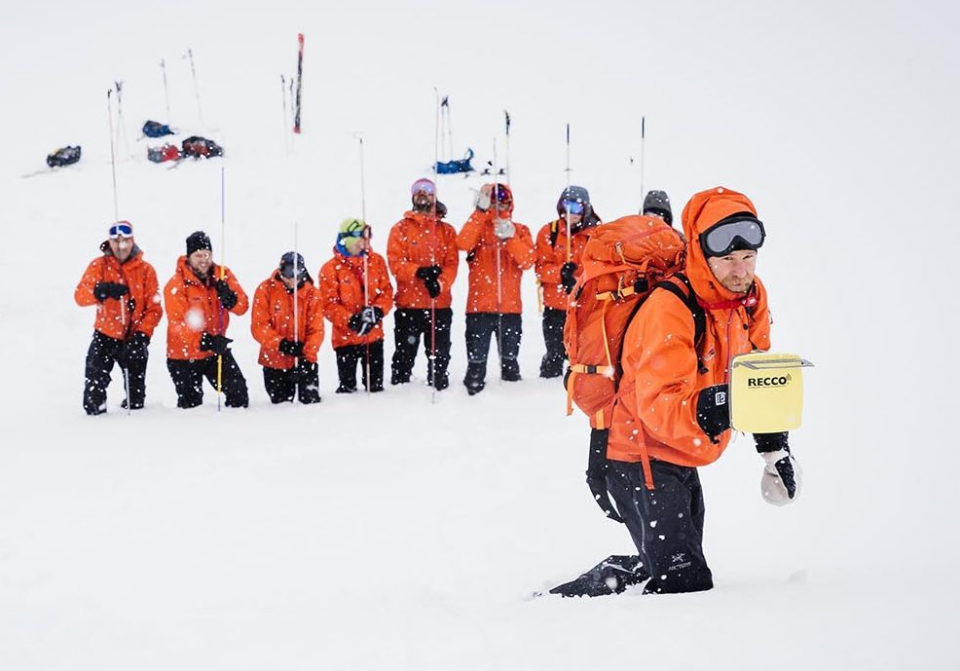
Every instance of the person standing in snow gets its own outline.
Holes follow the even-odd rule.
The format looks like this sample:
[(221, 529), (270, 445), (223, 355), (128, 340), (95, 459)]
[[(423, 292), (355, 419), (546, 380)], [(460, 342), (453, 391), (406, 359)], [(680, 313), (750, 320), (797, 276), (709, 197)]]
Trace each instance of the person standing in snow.
[(651, 190), (646, 194), (640, 214), (648, 216), (654, 216), (660, 218), (667, 224), (672, 226), (673, 219), (671, 206), (669, 198), (666, 192), (658, 190)]
[(466, 258), (469, 268), (469, 290), (466, 311), (466, 338), (468, 367), (464, 382), (470, 396), (479, 393), (484, 388), (491, 337), (496, 332), (500, 364), (500, 378), (506, 381), (521, 380), (518, 357), (522, 331), (522, 304), (520, 292), (522, 273), (534, 265), (536, 251), (528, 227), (512, 220), (514, 204), (512, 192), (506, 184), (485, 184), (479, 192), (475, 210), (463, 227), (456, 240), (457, 247), (468, 254)]
[(230, 269), (213, 264), (211, 240), (203, 231), (196, 231), (186, 239), (186, 254), (178, 259), (176, 271), (164, 288), (164, 303), (168, 321), (167, 344), (167, 365), (176, 389), (179, 408), (193, 408), (203, 403), (203, 377), (216, 389), (218, 381), (218, 357), (222, 357), (222, 389), (227, 407), (247, 407), (249, 403), (246, 381), (229, 347), (232, 339), (226, 337), (231, 313), (238, 316), (245, 314), (249, 306), (248, 298)]
[[(562, 193), (557, 204), (558, 218), (544, 225), (537, 234), (535, 271), (542, 290), (544, 310), (542, 320), (542, 327), (546, 351), (541, 361), (540, 378), (552, 378), (561, 376), (566, 355), (563, 342), (568, 296), (573, 289), (579, 276), (580, 260), (591, 230), (601, 222), (593, 209), (587, 189), (579, 186), (569, 186)], [(568, 221), (570, 229), (569, 242), (567, 234)]]
[(457, 274), (459, 262), (454, 228), (441, 219), (442, 204), (436, 200), (436, 186), (430, 179), (418, 179), (411, 187), (412, 208), (391, 228), (387, 246), (389, 268), (397, 282), (394, 321), (395, 348), (391, 368), (391, 385), (405, 384), (410, 381), (421, 336), (428, 359), (428, 383), (439, 391), (449, 386), (448, 370), (451, 343), (452, 307), (451, 288)]
[[(710, 590), (714, 582), (702, 550), (704, 501), (697, 468), (715, 462), (727, 447), (732, 434), (728, 404), (729, 366), (733, 356), (770, 348), (770, 318), (766, 292), (755, 271), (758, 254), (766, 235), (753, 203), (744, 195), (721, 187), (695, 194), (683, 210), (683, 226), (688, 242), (685, 275), (672, 278), (676, 290), (656, 290), (647, 298), (626, 330), (621, 358), (623, 370), (605, 451), (591, 451), (587, 478), (603, 481), (638, 550), (638, 557), (612, 556), (578, 578), (550, 591), (565, 596), (595, 596), (621, 592), (629, 585), (647, 581), (643, 593), (674, 593)], [(801, 473), (784, 433), (754, 434), (757, 449), (763, 458), (762, 493), (767, 501), (779, 505), (795, 501), (801, 490)], [(695, 313), (690, 298), (701, 308), (705, 326), (698, 344)]]
[(136, 245), (132, 223), (120, 220), (109, 227), (107, 239), (99, 245), (102, 254), (89, 264), (75, 291), (75, 300), (79, 306), (97, 305), (95, 328), (86, 359), (83, 406), (88, 416), (106, 413), (106, 393), (115, 361), (125, 373), (130, 384), (122, 408), (142, 409), (145, 399), (145, 377), (150, 339), (162, 315), (157, 276), (154, 267), (144, 260), (142, 250)]
[(339, 383), (336, 393), (351, 393), (357, 390), (357, 364), (360, 364), (363, 387), (370, 392), (383, 392), (384, 360), (384, 336), (382, 319), (391, 310), (393, 303), (393, 289), (389, 279), (386, 261), (382, 256), (373, 251), (370, 243), (372, 235), (371, 227), (361, 220), (348, 217), (341, 223), (333, 251), (334, 255), (320, 270), (320, 281), (323, 315), (333, 324), (332, 343), (337, 359)]
[(317, 354), (324, 337), (323, 317), (319, 292), (315, 287), (300, 254), (291, 251), (283, 254), (278, 265), (269, 278), (263, 281), (255, 291), (251, 321), (251, 333), (260, 346), (259, 362), (263, 368), (265, 388), (273, 404), (293, 401), (296, 393), (302, 404), (320, 403)]

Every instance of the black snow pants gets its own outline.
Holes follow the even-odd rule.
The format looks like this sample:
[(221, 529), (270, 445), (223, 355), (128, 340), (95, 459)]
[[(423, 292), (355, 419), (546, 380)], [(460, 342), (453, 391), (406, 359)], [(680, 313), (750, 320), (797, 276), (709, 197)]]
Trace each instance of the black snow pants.
[(607, 477), (607, 487), (634, 541), (644, 566), (652, 577), (645, 587), (644, 593), (676, 593), (708, 590), (713, 587), (712, 574), (706, 563), (702, 548), (704, 516), (704, 503), (698, 473), (695, 468), (678, 466), (661, 461), (651, 460), (654, 490), (646, 490), (641, 464), (610, 461)]
[[(422, 334), (424, 350), (428, 359), (428, 380), (432, 384), (433, 370), (430, 365), (429, 359), (435, 343), (436, 357), (433, 363), (437, 376), (439, 385), (447, 381), (451, 344), (451, 329), (453, 312), (451, 308), (435, 309), (412, 309), (398, 308), (394, 313), (395, 351), (392, 360), (391, 385), (409, 383)], [(431, 323), (431, 312), (435, 312), (435, 329)], [(435, 332), (435, 339), (431, 342), (431, 336)]]
[[(177, 407), (186, 409), (201, 405), (203, 401), (203, 378), (205, 377), (215, 390), (217, 385), (217, 355), (201, 359), (185, 360), (167, 359), (167, 366), (175, 386), (178, 397)], [(222, 373), (222, 389), (226, 398), (225, 403), (227, 407), (247, 407), (249, 403), (247, 383), (231, 351), (228, 350), (223, 356)]]
[(321, 401), (319, 393), (318, 365), (302, 359), (298, 366), (288, 369), (276, 369), (263, 366), (263, 372), (265, 387), (270, 399), (273, 404), (293, 401), (295, 393), (298, 393), (300, 403), (305, 404), (317, 403)]
[(520, 314), (472, 313), (466, 315), (466, 344), (468, 359), (468, 368), (464, 382), (471, 394), (481, 391), (485, 384), (486, 369), (492, 335), (497, 334), (496, 338), (501, 365), (500, 376), (504, 381), (517, 381), (521, 380), (518, 357), (522, 333), (522, 319)]
[[(88, 349), (85, 366), (85, 381), (83, 399), (83, 407), (88, 415), (97, 415), (106, 411), (106, 392), (111, 380), (111, 372), (116, 361), (128, 374), (130, 388), (127, 391), (131, 409), (143, 408), (145, 397), (145, 376), (147, 364), (147, 358), (123, 362), (117, 360), (124, 347), (124, 341), (107, 336), (99, 331), (95, 331)], [(125, 398), (124, 408), (127, 402)]]
[(368, 344), (346, 345), (335, 349), (338, 370), (339, 382), (338, 393), (349, 393), (357, 389), (357, 365), (360, 364), (361, 376), (363, 388), (367, 390), (368, 351), (369, 355), (370, 387), (368, 391), (375, 392), (383, 391), (384, 363), (384, 348), (383, 339)]
[(542, 328), (546, 352), (542, 359), (540, 369), (540, 377), (547, 378), (560, 377), (563, 373), (563, 366), (566, 356), (563, 340), (563, 335), (566, 318), (566, 311), (547, 307), (543, 311)]

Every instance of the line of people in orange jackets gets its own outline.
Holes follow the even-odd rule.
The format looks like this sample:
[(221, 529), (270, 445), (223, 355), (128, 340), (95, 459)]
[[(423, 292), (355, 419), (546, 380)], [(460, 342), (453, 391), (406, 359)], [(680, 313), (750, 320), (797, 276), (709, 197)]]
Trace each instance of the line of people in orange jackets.
[[(395, 386), (410, 382), (420, 343), (427, 357), (427, 382), (438, 391), (448, 388), (452, 316), (451, 288), (458, 273), (459, 253), (464, 251), (469, 269), (466, 320), (467, 370), (464, 383), (470, 396), (484, 390), (491, 339), (496, 341), (501, 380), (520, 381), (518, 357), (522, 331), (521, 276), (534, 266), (542, 293), (545, 352), (540, 369), (541, 378), (560, 377), (565, 357), (562, 339), (568, 293), (575, 283), (580, 256), (591, 228), (601, 223), (584, 188), (572, 185), (563, 191), (557, 205), (558, 218), (540, 228), (535, 243), (527, 226), (513, 220), (514, 194), (506, 184), (486, 184), (479, 191), (475, 209), (459, 233), (444, 219), (446, 212), (430, 179), (419, 179), (411, 186), (411, 208), (390, 230), (385, 258), (371, 248), (371, 226), (354, 217), (342, 221), (331, 258), (323, 265), (316, 283), (300, 254), (288, 251), (254, 293), (251, 332), (261, 347), (258, 361), (271, 402), (320, 402), (317, 354), (324, 337), (324, 319), (330, 322), (339, 380), (336, 393), (350, 393), (362, 388), (374, 393), (384, 390), (384, 317), (393, 309), (395, 345), (389, 381)], [(83, 407), (90, 416), (106, 412), (106, 393), (115, 363), (122, 370), (125, 388), (124, 408), (143, 408), (149, 342), (165, 310), (167, 315), (167, 365), (181, 409), (203, 404), (203, 380), (224, 393), (226, 407), (246, 407), (249, 403), (247, 382), (231, 350), (227, 332), (231, 315), (240, 316), (250, 310), (250, 300), (231, 270), (213, 262), (211, 238), (201, 230), (189, 235), (173, 276), (160, 294), (156, 273), (136, 244), (132, 224), (121, 220), (110, 226), (99, 255), (89, 265), (74, 293), (77, 304), (98, 309), (86, 361)], [(669, 201), (664, 192), (649, 192), (642, 211), (672, 219)]]

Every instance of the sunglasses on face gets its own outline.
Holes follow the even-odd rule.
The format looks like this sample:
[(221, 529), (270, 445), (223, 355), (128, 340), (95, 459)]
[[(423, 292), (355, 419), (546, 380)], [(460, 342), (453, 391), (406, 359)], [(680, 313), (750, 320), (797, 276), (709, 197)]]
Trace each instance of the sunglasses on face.
[(121, 237), (133, 237), (133, 230), (131, 225), (126, 222), (119, 222), (109, 227), (109, 237), (113, 239), (117, 239)]

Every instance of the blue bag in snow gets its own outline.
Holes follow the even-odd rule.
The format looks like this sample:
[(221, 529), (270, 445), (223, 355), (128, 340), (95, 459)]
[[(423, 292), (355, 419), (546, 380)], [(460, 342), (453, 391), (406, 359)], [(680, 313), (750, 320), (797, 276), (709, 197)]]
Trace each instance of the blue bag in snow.
[(473, 172), (474, 170), (470, 162), (474, 156), (473, 150), (469, 147), (463, 159), (453, 160), (446, 162), (437, 162), (435, 168), (435, 174), (455, 174), (460, 173)]
[(174, 133), (168, 125), (157, 122), (148, 119), (145, 123), (142, 129), (144, 135), (151, 138), (157, 138), (169, 135), (173, 135)]

